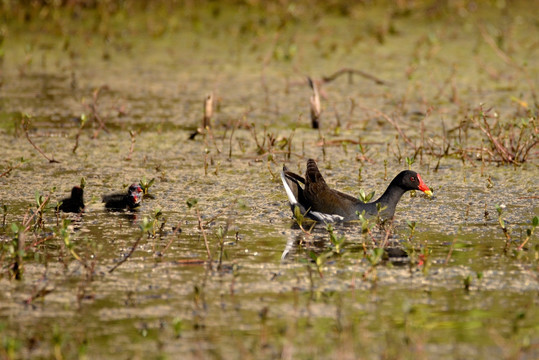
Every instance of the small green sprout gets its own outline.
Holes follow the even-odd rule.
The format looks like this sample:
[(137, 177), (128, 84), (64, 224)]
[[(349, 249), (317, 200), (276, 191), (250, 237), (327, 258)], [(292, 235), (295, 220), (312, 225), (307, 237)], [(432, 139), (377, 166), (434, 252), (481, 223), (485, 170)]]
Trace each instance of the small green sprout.
[(367, 203), (374, 197), (375, 193), (375, 191), (372, 192), (366, 195), (365, 191), (362, 189), (360, 189), (359, 194), (359, 198), (363, 203)]

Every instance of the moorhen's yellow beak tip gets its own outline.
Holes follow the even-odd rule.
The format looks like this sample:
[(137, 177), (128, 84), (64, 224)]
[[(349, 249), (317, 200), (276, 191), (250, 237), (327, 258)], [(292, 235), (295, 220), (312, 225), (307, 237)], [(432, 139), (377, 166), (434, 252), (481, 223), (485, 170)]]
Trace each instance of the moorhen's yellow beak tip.
[(433, 196), (433, 192), (431, 190), (427, 190), (423, 192), (429, 197), (429, 198)]

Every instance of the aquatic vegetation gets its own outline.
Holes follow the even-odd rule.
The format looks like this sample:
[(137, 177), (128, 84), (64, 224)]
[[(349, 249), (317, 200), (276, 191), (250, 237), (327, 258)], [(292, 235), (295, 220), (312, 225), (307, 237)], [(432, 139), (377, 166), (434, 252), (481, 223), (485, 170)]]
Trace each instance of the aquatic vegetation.
[(11, 262), (9, 265), (10, 273), (13, 278), (17, 280), (21, 280), (23, 272), (23, 261), (25, 254), (24, 250), (25, 244), (25, 234), (24, 230), (20, 226), (13, 222), (11, 225), (12, 238), (10, 243), (4, 244), (2, 248), (3, 252), (7, 252), (8, 256), (11, 258)]
[[(375, 191), (373, 191), (368, 194), (367, 195), (363, 189), (361, 189), (359, 190), (359, 194), (358, 196), (360, 201), (364, 202), (362, 203), (367, 203), (371, 201), (373, 198), (375, 194)], [(379, 211), (378, 212), (379, 214)]]
[[(539, 142), (539, 124), (536, 118), (532, 117), (526, 119), (522, 119), (502, 125), (497, 118), (497, 114), (480, 108), (478, 114), (472, 118), (473, 123), (485, 134), (490, 145), (490, 149), (485, 149), (492, 159), (504, 163), (510, 163), (519, 165), (527, 161), (532, 154), (531, 151)], [(488, 123), (491, 118), (497, 119), (493, 124)]]
[(331, 251), (335, 254), (338, 255), (342, 255), (344, 251), (345, 241), (346, 243), (346, 238), (343, 234), (339, 236), (335, 234), (333, 226), (329, 223), (326, 227), (327, 233), (328, 231), (330, 243), (332, 247)]
[(526, 237), (518, 247), (518, 250), (522, 250), (526, 245), (529, 241), (534, 233), (536, 228), (539, 226), (539, 218), (536, 216), (532, 219), (531, 224), (531, 228), (527, 228), (526, 231)]
[(496, 210), (498, 214), (498, 223), (505, 237), (505, 241), (504, 252), (508, 251), (512, 241), (511, 237), (510, 232), (505, 223), (503, 216), (503, 209), (505, 206), (497, 204), (496, 205)]
[(154, 184), (155, 180), (155, 178), (153, 178), (149, 180), (144, 176), (143, 177), (139, 182), (139, 184), (142, 189), (144, 197), (151, 196), (149, 193), (149, 191), (150, 187)]

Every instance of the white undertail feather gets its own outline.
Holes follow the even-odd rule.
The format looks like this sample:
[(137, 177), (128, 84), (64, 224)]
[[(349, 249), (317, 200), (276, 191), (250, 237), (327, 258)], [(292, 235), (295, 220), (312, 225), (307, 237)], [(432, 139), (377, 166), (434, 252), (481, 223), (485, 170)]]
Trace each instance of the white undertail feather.
[(283, 172), (281, 172), (281, 177), (285, 191), (288, 197), (289, 201), (292, 206), (297, 205), (298, 205), (298, 202), (293, 193), (292, 190), (291, 190), (285, 175), (283, 170)]

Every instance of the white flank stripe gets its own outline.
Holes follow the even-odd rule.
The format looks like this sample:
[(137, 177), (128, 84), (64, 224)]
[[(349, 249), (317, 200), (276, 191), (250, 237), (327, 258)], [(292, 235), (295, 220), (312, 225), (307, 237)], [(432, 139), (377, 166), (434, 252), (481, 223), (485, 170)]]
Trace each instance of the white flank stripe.
[(344, 220), (344, 217), (336, 214), (327, 214), (315, 211), (310, 211), (310, 213), (309, 214), (317, 218), (317, 220), (325, 223), (329, 223), (336, 222)]

